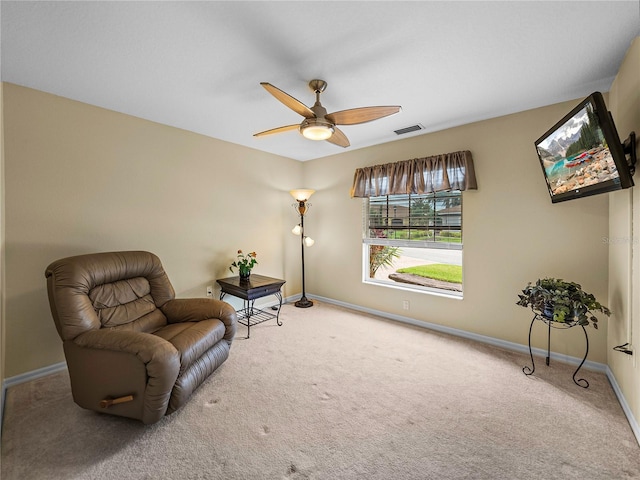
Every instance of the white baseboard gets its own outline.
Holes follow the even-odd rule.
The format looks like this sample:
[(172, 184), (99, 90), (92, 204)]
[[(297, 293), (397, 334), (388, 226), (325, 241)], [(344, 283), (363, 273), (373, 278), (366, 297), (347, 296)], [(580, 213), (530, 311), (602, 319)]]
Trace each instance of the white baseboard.
[(6, 378), (3, 382), (3, 391), (13, 386), (58, 372), (66, 369), (67, 367), (66, 361), (54, 364), (11, 377)]
[[(529, 346), (507, 341), (462, 330), (441, 325), (418, 320), (409, 317), (393, 314), (330, 299), (313, 295), (307, 295), (308, 297), (317, 299), (324, 302), (367, 313), (409, 324), (488, 344), (509, 350), (529, 354)], [(551, 358), (560, 362), (578, 366), (583, 359), (553, 352), (551, 352)], [(586, 360), (583, 366), (586, 369), (603, 373), (606, 373), (608, 366), (602, 363)], [(533, 355), (546, 357), (548, 350), (533, 347), (532, 351)]]
[[(481, 335), (454, 328), (417, 320), (409, 317), (388, 313), (319, 296), (307, 294), (310, 298), (362, 312), (432, 330), (488, 344), (509, 350), (529, 354), (529, 346)], [(640, 445), (640, 427), (633, 414), (611, 370), (608, 365), (587, 360), (584, 364), (583, 368), (594, 371), (605, 373), (616, 395), (639, 445)], [(551, 358), (560, 362), (578, 366), (583, 359), (551, 352)], [(538, 348), (532, 348), (532, 353), (537, 356), (547, 357), (547, 350)]]

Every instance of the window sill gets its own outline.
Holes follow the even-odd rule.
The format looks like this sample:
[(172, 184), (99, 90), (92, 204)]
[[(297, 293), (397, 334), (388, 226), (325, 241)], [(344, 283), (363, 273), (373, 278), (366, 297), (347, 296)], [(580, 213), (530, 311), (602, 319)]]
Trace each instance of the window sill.
[(448, 298), (456, 300), (463, 300), (463, 292), (459, 292), (423, 286), (398, 283), (394, 282), (392, 283), (380, 280), (364, 279), (362, 283), (366, 284), (400, 290), (426, 294)]

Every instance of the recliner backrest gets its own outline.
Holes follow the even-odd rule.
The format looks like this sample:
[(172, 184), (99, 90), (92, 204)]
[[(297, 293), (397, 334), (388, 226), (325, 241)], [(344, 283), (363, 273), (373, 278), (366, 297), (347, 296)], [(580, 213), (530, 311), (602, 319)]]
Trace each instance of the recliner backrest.
[(103, 328), (129, 329), (140, 331), (153, 331), (167, 323), (165, 316), (158, 309), (168, 301), (175, 298), (175, 293), (158, 257), (149, 252), (139, 251), (127, 251), (90, 254), (65, 258), (53, 262), (46, 270), (50, 304), (57, 330), (63, 341), (70, 340), (87, 330)]

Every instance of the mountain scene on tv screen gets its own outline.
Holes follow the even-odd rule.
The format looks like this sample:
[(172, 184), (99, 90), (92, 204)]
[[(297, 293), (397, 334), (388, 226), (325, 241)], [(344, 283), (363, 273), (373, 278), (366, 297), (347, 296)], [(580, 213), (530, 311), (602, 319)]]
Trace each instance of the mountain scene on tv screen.
[(551, 192), (555, 195), (583, 188), (592, 185), (619, 178), (617, 170), (601, 129), (597, 117), (589, 103), (585, 108), (580, 111), (537, 146), (539, 155), (544, 167)]

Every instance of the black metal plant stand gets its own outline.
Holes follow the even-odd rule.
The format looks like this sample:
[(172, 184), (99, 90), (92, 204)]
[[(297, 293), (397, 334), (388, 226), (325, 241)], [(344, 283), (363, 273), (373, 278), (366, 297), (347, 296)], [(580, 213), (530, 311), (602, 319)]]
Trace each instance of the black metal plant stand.
[(576, 379), (576, 375), (586, 361), (589, 349), (589, 342), (587, 332), (583, 325), (576, 322), (568, 323), (556, 322), (534, 311), (534, 316), (531, 322), (528, 339), (530, 356), (532, 364), (532, 367), (524, 366), (522, 370), (525, 375), (532, 375), (535, 370), (535, 364), (531, 346), (531, 335), (534, 323), (537, 319), (548, 325), (548, 337), (547, 348), (546, 365), (549, 366), (550, 362), (550, 345), (551, 329), (568, 329), (578, 325), (581, 327), (584, 333), (586, 342), (586, 348), (584, 356), (581, 362), (573, 375), (573, 380), (575, 384), (583, 388), (588, 388), (589, 384), (587, 380), (583, 378)]

